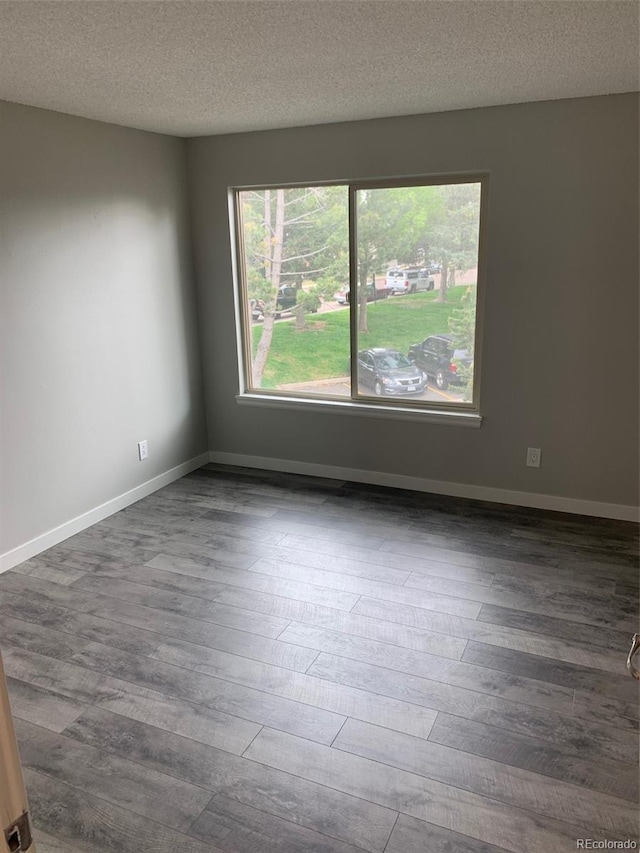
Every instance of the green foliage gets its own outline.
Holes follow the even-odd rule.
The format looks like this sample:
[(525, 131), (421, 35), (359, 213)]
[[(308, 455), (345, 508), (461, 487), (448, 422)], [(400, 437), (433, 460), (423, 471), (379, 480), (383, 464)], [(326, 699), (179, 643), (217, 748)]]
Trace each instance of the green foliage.
[[(312, 283), (332, 281), (335, 288), (348, 277), (348, 198), (345, 186), (293, 188), (282, 190), (245, 191), (241, 195), (246, 271), (249, 298), (262, 299), (268, 312), (274, 310), (278, 287), (282, 284), (293, 284), (304, 279)], [(277, 222), (277, 206), (274, 200), (277, 193), (283, 193), (282, 218)], [(281, 249), (281, 265), (279, 271), (274, 269), (277, 248)]]
[(304, 314), (306, 314), (317, 310), (320, 306), (320, 298), (317, 287), (313, 286), (309, 289), (302, 289), (298, 290), (297, 299), (297, 304)]
[[(253, 359), (253, 380), (258, 388), (261, 384), (272, 340), (279, 288), (284, 284), (300, 286), (303, 280), (335, 276), (338, 269), (342, 278), (348, 265), (345, 261), (348, 235), (347, 192), (345, 186), (323, 187), (281, 188), (241, 192), (239, 198), (242, 209), (242, 235), (244, 242), (244, 261), (249, 300), (259, 302), (264, 319), (263, 333)], [(296, 311), (299, 328), (304, 328), (304, 308), (302, 304)]]
[(463, 381), (461, 388), (466, 399), (470, 396), (471, 386), (473, 379), (473, 363), (475, 340), (476, 312), (476, 297), (477, 291), (476, 287), (469, 286), (465, 290), (459, 306), (453, 310), (449, 318), (449, 329), (456, 349), (465, 349), (470, 355), (472, 359), (470, 365), (461, 365), (458, 370), (458, 375)]
[(359, 329), (366, 332), (368, 311), (363, 291), (372, 273), (385, 272), (392, 261), (414, 262), (418, 254), (421, 241), (438, 206), (437, 187), (395, 187), (359, 190), (357, 194), (357, 245), (359, 302), (360, 306)]
[(438, 195), (439, 187), (426, 187), (414, 186), (360, 190), (357, 194), (358, 256), (359, 280), (361, 284), (368, 280), (369, 273), (386, 271), (392, 261), (415, 263), (422, 243), (433, 219), (442, 205)]
[(465, 289), (461, 300), (459, 306), (453, 310), (449, 319), (449, 330), (453, 339), (456, 348), (465, 349), (472, 355), (474, 351), (475, 335), (476, 305), (476, 287), (470, 286)]
[(479, 228), (480, 185), (476, 183), (462, 184), (443, 185), (437, 188), (440, 198), (439, 214), (434, 220), (429, 231), (429, 247), (431, 259), (443, 263), (456, 270), (468, 270), (477, 263)]
[(429, 260), (442, 264), (442, 269), (439, 299), (445, 301), (447, 289), (455, 283), (455, 272), (470, 269), (477, 265), (478, 255), (480, 198), (480, 183), (444, 185), (437, 187), (440, 203), (437, 214), (431, 224), (427, 237), (427, 250)]

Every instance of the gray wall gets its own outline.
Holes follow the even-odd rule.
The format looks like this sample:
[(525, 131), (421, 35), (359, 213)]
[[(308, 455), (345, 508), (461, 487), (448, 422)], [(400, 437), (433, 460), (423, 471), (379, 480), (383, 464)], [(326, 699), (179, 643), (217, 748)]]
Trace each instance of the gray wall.
[[(560, 101), (189, 140), (189, 167), (210, 449), (361, 469), (632, 506), (638, 501), (638, 99), (636, 94)], [(438, 425), (237, 406), (234, 398), (238, 388), (227, 196), (229, 186), (465, 171), (490, 170), (487, 295), (481, 409), (485, 419), (479, 431)], [(542, 468), (525, 468), (526, 446), (542, 447)]]
[[(206, 450), (206, 439), (189, 245), (184, 141), (11, 104), (0, 105), (1, 147), (1, 277), (2, 443), (0, 552), (5, 552), (101, 504)], [(141, 464), (137, 459), (137, 440), (147, 438), (151, 457)]]

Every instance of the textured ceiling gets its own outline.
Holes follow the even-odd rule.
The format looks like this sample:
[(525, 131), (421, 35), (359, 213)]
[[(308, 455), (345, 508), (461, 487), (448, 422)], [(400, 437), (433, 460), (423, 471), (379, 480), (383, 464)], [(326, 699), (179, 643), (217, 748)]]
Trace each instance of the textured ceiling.
[(639, 90), (639, 3), (622, 0), (470, 0), (178, 0), (65, 0), (5, 0), (0, 3), (0, 98), (86, 117), (181, 136), (214, 134)]

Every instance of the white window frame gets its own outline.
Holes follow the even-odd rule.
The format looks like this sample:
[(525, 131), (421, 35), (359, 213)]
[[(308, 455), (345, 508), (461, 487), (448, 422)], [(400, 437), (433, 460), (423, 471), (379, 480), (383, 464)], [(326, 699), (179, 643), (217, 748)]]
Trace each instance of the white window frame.
[[(487, 219), (489, 187), (489, 172), (473, 172), (352, 181), (318, 181), (240, 186), (230, 188), (228, 197), (231, 234), (239, 378), (239, 392), (236, 396), (237, 403), (241, 405), (388, 418), (474, 427), (479, 427), (483, 421), (480, 410), (486, 270)], [(240, 193), (250, 190), (283, 189), (318, 186), (344, 186), (349, 192), (349, 249), (350, 291), (355, 294), (354, 284), (357, 280), (357, 219), (355, 214), (356, 194), (359, 190), (399, 187), (448, 185), (456, 183), (477, 183), (481, 185), (475, 329), (473, 393), (471, 402), (454, 404), (443, 402), (370, 397), (352, 392), (351, 397), (319, 397), (300, 393), (251, 388), (251, 313), (246, 285), (245, 260)], [(357, 389), (358, 310), (356, 300), (350, 306), (351, 388)]]

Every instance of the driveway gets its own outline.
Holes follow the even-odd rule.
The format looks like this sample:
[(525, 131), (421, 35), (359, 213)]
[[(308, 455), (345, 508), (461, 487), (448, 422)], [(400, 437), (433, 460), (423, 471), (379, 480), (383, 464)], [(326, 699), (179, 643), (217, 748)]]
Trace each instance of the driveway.
[[(277, 390), (282, 390), (312, 394), (322, 394), (323, 396), (350, 397), (350, 380), (348, 376), (303, 383), (296, 383), (278, 386)], [(462, 394), (450, 388), (445, 392), (429, 385), (423, 393), (418, 395), (411, 395), (392, 399), (420, 400), (438, 402), (461, 402), (463, 398)], [(361, 393), (374, 396), (369, 389), (361, 388)]]

